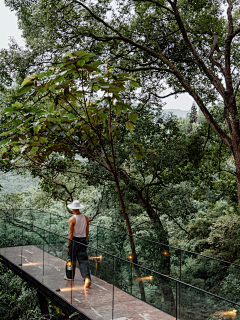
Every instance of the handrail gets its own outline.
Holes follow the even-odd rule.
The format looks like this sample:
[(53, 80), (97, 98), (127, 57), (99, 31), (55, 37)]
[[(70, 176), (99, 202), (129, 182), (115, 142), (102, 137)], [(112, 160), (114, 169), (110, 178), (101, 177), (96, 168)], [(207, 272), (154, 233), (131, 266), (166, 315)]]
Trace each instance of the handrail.
[[(92, 247), (92, 246), (81, 243), (84, 246), (100, 252), (112, 257), (112, 258), (120, 260), (132, 265), (134, 265), (148, 271), (157, 275), (165, 278), (169, 280), (170, 279), (173, 281), (186, 286), (193, 289), (214, 297), (219, 299), (237, 306), (240, 307), (240, 303), (238, 303), (214, 294), (205, 290), (201, 289), (189, 284), (182, 281), (169, 276), (167, 276), (161, 273), (148, 268), (135, 263), (116, 256), (97, 248)], [(49, 233), (53, 234), (66, 240), (68, 240), (68, 238), (64, 236), (60, 235), (56, 233), (34, 225), (24, 221), (27, 225), (36, 227), (37, 228), (45, 232), (45, 231)], [(23, 220), (19, 220), (15, 218), (14, 219), (14, 220), (22, 224)], [(72, 240), (70, 241), (77, 243), (76, 241)]]
[[(210, 256), (205, 255), (191, 251), (173, 246), (162, 243), (157, 241), (144, 238), (134, 235), (130, 235), (127, 233), (105, 227), (93, 224), (89, 224), (92, 226), (110, 231), (127, 236), (135, 238), (146, 241), (152, 243), (157, 244), (171, 248), (177, 250), (198, 256), (199, 256), (217, 261), (229, 264), (235, 266), (240, 267), (240, 265), (233, 262), (228, 261), (217, 258)], [(20, 209), (23, 210), (33, 210), (42, 212), (46, 213), (59, 217), (64, 218), (68, 218), (54, 213), (51, 213), (36, 209)], [(0, 211), (3, 211), (2, 208)]]

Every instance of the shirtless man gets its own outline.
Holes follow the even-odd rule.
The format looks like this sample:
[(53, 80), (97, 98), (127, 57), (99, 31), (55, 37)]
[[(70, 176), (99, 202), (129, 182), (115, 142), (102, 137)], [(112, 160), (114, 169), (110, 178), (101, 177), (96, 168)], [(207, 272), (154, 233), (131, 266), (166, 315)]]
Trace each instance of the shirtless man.
[[(72, 210), (74, 214), (68, 221), (69, 227), (69, 231), (68, 242), (66, 251), (69, 252), (69, 256), (71, 260), (73, 267), (77, 266), (76, 265), (76, 258), (77, 258), (79, 265), (80, 272), (85, 283), (84, 287), (87, 288), (91, 286), (91, 281), (87, 251), (87, 240), (89, 232), (89, 221), (88, 217), (81, 213), (78, 209), (83, 209), (84, 207), (78, 200), (74, 200), (72, 203), (68, 205), (68, 208)], [(66, 280), (74, 280), (72, 279), (68, 279), (66, 274), (64, 278)]]

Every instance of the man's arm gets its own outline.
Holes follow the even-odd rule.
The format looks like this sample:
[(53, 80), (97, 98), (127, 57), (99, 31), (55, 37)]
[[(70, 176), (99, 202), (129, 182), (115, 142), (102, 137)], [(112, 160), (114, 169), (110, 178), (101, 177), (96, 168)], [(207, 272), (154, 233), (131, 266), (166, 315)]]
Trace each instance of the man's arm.
[(67, 252), (69, 252), (69, 248), (71, 243), (72, 238), (73, 240), (73, 236), (74, 224), (73, 217), (71, 217), (68, 222), (69, 226), (69, 232), (68, 239), (67, 248)]
[(85, 216), (87, 224), (86, 229), (86, 239), (88, 239), (89, 229), (89, 220), (87, 216)]

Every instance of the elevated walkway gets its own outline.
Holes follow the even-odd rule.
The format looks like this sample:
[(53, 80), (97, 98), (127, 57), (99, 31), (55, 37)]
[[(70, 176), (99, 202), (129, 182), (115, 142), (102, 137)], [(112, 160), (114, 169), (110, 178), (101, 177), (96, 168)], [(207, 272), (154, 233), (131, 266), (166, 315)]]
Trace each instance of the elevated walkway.
[(27, 246), (23, 246), (0, 248), (0, 257), (2, 262), (31, 285), (33, 285), (42, 295), (51, 300), (67, 314), (71, 314), (75, 312), (79, 312), (79, 319), (110, 320), (110, 319), (119, 320), (173, 320), (176, 319), (146, 303), (92, 275), (92, 283), (91, 288), (85, 289), (79, 271), (76, 269), (76, 276), (74, 281), (67, 281), (63, 279), (65, 272), (65, 268), (66, 262), (32, 245)]
[[(240, 320), (240, 297), (234, 293), (234, 301), (192, 285), (182, 280), (182, 262), (188, 252), (175, 248), (180, 255), (175, 255), (171, 253), (169, 245), (167, 250), (162, 250), (161, 244), (155, 243), (156, 249), (165, 256), (171, 254), (172, 263), (179, 262), (180, 269), (175, 273), (180, 276), (162, 274), (161, 270), (155, 271), (145, 266), (135, 264), (129, 259), (113, 252), (109, 253), (108, 248), (99, 248), (98, 241), (99, 232), (97, 227), (95, 244), (93, 238), (88, 246), (88, 251), (93, 282), (91, 289), (84, 290), (82, 281), (77, 270), (76, 275), (76, 281), (64, 281), (67, 237), (52, 231), (44, 229), (35, 225), (33, 219), (30, 224), (28, 219), (21, 220), (9, 215), (0, 215), (0, 232), (1, 252), (0, 257), (3, 263), (37, 289), (42, 310), (44, 313), (44, 302), (45, 296), (49, 299), (65, 313), (69, 315), (78, 312), (78, 319), (107, 320), (216, 320)], [(220, 270), (232, 270), (233, 283), (236, 283), (235, 279), (239, 279), (239, 266), (217, 259), (199, 255), (206, 265), (210, 267), (213, 274), (215, 265)], [(115, 243), (109, 239), (118, 241), (119, 234), (112, 230), (113, 237), (108, 239), (109, 249)], [(148, 243), (152, 245), (151, 252), (155, 253), (152, 241)], [(49, 227), (53, 226), (51, 215)], [(144, 289), (142, 293), (140, 283)], [(145, 242), (145, 239), (138, 239)]]

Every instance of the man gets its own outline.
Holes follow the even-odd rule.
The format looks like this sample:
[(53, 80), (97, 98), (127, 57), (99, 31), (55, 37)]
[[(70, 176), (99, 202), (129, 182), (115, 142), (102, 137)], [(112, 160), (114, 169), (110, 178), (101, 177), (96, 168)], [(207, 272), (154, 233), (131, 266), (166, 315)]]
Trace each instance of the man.
[[(85, 283), (84, 287), (87, 288), (91, 286), (91, 281), (88, 258), (86, 250), (87, 250), (87, 240), (89, 232), (89, 221), (88, 217), (81, 213), (78, 209), (83, 209), (84, 207), (78, 200), (74, 200), (72, 203), (68, 205), (68, 208), (72, 210), (74, 214), (68, 221), (69, 227), (69, 231), (68, 242), (66, 251), (69, 252), (69, 258), (71, 259), (72, 265), (75, 269), (76, 263), (76, 258), (77, 258), (79, 265), (80, 272)], [(72, 279), (68, 279), (66, 274), (64, 278), (66, 280), (74, 280)]]

